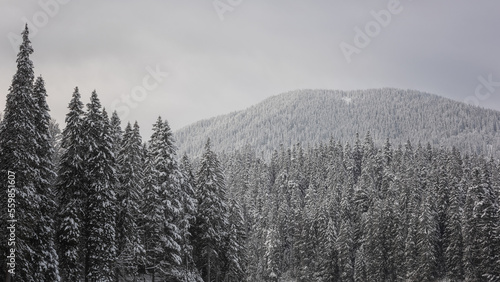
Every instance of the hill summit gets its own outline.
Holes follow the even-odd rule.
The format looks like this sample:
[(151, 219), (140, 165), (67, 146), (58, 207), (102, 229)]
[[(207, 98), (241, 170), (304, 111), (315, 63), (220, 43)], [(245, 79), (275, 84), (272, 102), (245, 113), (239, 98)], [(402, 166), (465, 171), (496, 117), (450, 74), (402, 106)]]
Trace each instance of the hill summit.
[(297, 90), (271, 97), (247, 109), (200, 121), (178, 130), (175, 134), (180, 153), (186, 153), (194, 157), (199, 156), (207, 138), (211, 138), (215, 150), (229, 152), (250, 145), (258, 152), (263, 152), (266, 156), (281, 144), (287, 146), (298, 143), (307, 145), (326, 142), (332, 138), (344, 142), (352, 142), (357, 134), (363, 135), (369, 132), (376, 143), (381, 144), (388, 138), (395, 144), (404, 144), (408, 139), (413, 143), (429, 144), (436, 146), (455, 147), (463, 152), (482, 154), (498, 158), (500, 154), (500, 112), (469, 105), (435, 95), (413, 90), (405, 90), (390, 88), (348, 91), (326, 90)]

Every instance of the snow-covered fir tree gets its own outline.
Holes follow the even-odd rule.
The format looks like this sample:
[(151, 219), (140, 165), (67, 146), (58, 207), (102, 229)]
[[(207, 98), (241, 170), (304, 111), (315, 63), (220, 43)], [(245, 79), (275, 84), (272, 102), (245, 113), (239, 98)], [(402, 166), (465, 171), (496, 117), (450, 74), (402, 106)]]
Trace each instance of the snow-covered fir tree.
[[(133, 127), (128, 123), (124, 132), (117, 158), (117, 172), (118, 182), (116, 186), (117, 198), (116, 238), (117, 256), (117, 280), (138, 276), (138, 268), (145, 263), (145, 254), (142, 229), (141, 229), (144, 216), (141, 209), (143, 202), (142, 196), (144, 187), (143, 176), (143, 161), (141, 157), (142, 142), (137, 121)], [(112, 124), (117, 124), (114, 120), (118, 119), (113, 115), (112, 119)]]
[(47, 95), (43, 78), (39, 76), (34, 83), (33, 97), (35, 104), (35, 110), (34, 119), (37, 136), (36, 137), (38, 146), (36, 154), (38, 158), (39, 175), (34, 184), (40, 198), (40, 203), (39, 218), (36, 223), (36, 232), (38, 236), (37, 249), (37, 257), (34, 259), (38, 264), (35, 274), (33, 278), (38, 281), (59, 281), (60, 277), (59, 272), (59, 259), (56, 250), (55, 239), (55, 221), (53, 216), (57, 209), (56, 202), (56, 194), (53, 185), (56, 175), (53, 162), (54, 152), (54, 148), (51, 143), (51, 133), (49, 128), (51, 119), (48, 106), (46, 100)]
[(146, 186), (144, 211), (145, 215), (145, 228), (144, 226), (146, 248), (147, 270), (154, 276), (168, 277), (173, 281), (180, 280), (183, 273), (180, 269), (182, 265), (181, 247), (182, 237), (181, 229), (179, 225), (179, 220), (183, 215), (181, 192), (183, 180), (183, 175), (179, 168), (176, 157), (172, 134), (168, 123), (159, 117), (153, 128), (153, 134), (151, 137), (148, 148), (148, 159), (146, 175)]
[[(2, 213), (0, 233), (4, 239), (8, 237), (7, 220), (16, 220), (15, 225), (16, 240), (14, 245), (16, 261), (15, 270), (15, 279), (25, 281), (37, 281), (48, 279), (59, 280), (57, 255), (54, 250), (53, 237), (53, 223), (50, 216), (55, 206), (52, 196), (51, 181), (53, 175), (50, 151), (44, 152), (48, 147), (48, 132), (46, 127), (50, 118), (45, 101), (45, 92), (42, 79), (38, 81), (36, 87), (37, 94), (34, 93), (34, 77), (33, 64), (30, 58), (33, 51), (29, 37), (29, 32), (27, 24), (22, 34), (22, 40), (17, 57), (17, 70), (13, 78), (7, 97), (3, 120), (0, 125), (0, 171), (5, 180), (10, 175), (15, 175), (15, 183), (10, 189), (10, 195), (14, 195), (15, 202), (8, 207), (14, 210), (9, 213)], [(1, 244), (1, 253), (4, 258), (11, 253), (10, 248), (5, 244)], [(1, 267), (0, 275), (8, 280), (12, 278), (12, 273), (7, 273), (7, 267)], [(3, 195), (8, 195), (8, 181), (3, 181), (0, 187)], [(41, 247), (40, 243), (47, 244)]]
[(83, 106), (78, 88), (76, 87), (74, 91), (68, 107), (69, 111), (66, 117), (66, 126), (63, 131), (61, 146), (63, 151), (59, 167), (57, 186), (56, 185), (59, 204), (57, 215), (57, 240), (59, 249), (60, 263), (60, 270), (64, 281), (80, 281), (83, 277), (83, 271), (84, 251), (87, 247), (84, 245), (85, 229), (85, 219), (87, 200), (87, 176), (85, 173), (85, 138), (82, 130), (83, 122)]
[(192, 228), (193, 244), (194, 249), (193, 254), (197, 267), (202, 273), (203, 281), (212, 281), (222, 278), (222, 267), (223, 259), (222, 255), (224, 246), (223, 240), (227, 233), (228, 219), (228, 208), (226, 200), (225, 181), (221, 166), (216, 155), (211, 149), (210, 138), (205, 145), (205, 151), (200, 162), (200, 167), (196, 176), (196, 196), (198, 203), (198, 210), (196, 216), (196, 221)]
[(85, 219), (86, 234), (85, 239), (85, 279), (100, 281), (108, 281), (113, 279), (113, 269), (116, 257), (116, 196), (114, 191), (116, 182), (115, 160), (112, 143), (110, 124), (106, 112), (102, 110), (96, 91), (93, 91), (84, 116), (82, 129), (85, 135), (85, 162), (84, 166), (88, 189)]
[(182, 269), (186, 276), (190, 278), (186, 281), (196, 281), (201, 279), (194, 263), (193, 252), (193, 247), (191, 229), (196, 220), (197, 204), (195, 190), (195, 176), (189, 158), (184, 154), (179, 164), (179, 168), (183, 176), (182, 186), (181, 184), (182, 214), (179, 218), (179, 225), (181, 236), (181, 245)]

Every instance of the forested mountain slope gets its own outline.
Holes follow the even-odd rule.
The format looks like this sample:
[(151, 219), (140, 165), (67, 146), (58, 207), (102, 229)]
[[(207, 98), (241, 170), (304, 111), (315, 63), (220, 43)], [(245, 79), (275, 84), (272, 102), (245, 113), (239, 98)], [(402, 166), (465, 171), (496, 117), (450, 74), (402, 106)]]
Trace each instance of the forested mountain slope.
[(352, 142), (356, 132), (363, 134), (370, 132), (376, 144), (381, 145), (388, 138), (395, 144), (403, 144), (408, 140), (415, 142), (430, 143), (435, 146), (455, 146), (463, 152), (470, 152), (488, 155), (500, 156), (500, 112), (476, 107), (419, 91), (386, 88), (380, 89), (349, 91), (321, 90), (297, 90), (272, 97), (248, 109), (200, 121), (179, 130), (175, 134), (180, 152), (193, 156), (199, 156), (204, 142), (210, 136), (216, 151), (229, 151), (240, 148), (248, 144), (255, 148), (257, 152), (263, 152), (267, 155), (280, 144), (288, 146), (296, 143), (311, 144), (328, 141), (331, 137), (337, 140)]

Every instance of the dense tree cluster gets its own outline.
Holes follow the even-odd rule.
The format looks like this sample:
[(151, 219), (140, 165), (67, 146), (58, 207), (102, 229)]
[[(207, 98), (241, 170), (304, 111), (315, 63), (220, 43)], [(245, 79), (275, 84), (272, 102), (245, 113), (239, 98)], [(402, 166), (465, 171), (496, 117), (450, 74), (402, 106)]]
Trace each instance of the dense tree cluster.
[(498, 281), (500, 276), (500, 165), (498, 161), (477, 156), (463, 155), (456, 149), (435, 148), (428, 144), (415, 146), (408, 141), (404, 146), (393, 146), (388, 140), (383, 147), (376, 147), (368, 133), (362, 142), (358, 136), (353, 144), (332, 141), (305, 149), (298, 144), (288, 149), (283, 146), (272, 154), (272, 158), (267, 162), (258, 157), (251, 148), (224, 157), (229, 193), (240, 201), (247, 230), (245, 246), (247, 265), (246, 273), (249, 281), (435, 281), (446, 278), (456, 281)]
[[(206, 140), (200, 158), (179, 157), (169, 123), (159, 117), (148, 142), (143, 142), (137, 122), (122, 129), (119, 117), (113, 112), (110, 118), (100, 103), (97, 92), (93, 92), (85, 109), (78, 87), (74, 89), (62, 133), (50, 118), (44, 82), (41, 76), (35, 80), (30, 55), (33, 51), (26, 26), (17, 61), (18, 68), (12, 82), (0, 128), (0, 172), (5, 180), (0, 183), (1, 193), (9, 197), (9, 213), (1, 213), (0, 234), (4, 240), (0, 245), (3, 264), (0, 274), (7, 281), (204, 281), (434, 281), (441, 279), (456, 281), (500, 281), (500, 164), (498, 160), (474, 154), (463, 154), (457, 149), (410, 143), (395, 146), (387, 140), (383, 146), (377, 146), (369, 133), (363, 139), (354, 133), (353, 142), (330, 141), (305, 148), (300, 145), (281, 146), (267, 157), (252, 147), (217, 155), (212, 147), (213, 138)], [(13, 252), (15, 256), (15, 268), (4, 262)], [(15, 184), (8, 176), (15, 173)], [(12, 219), (16, 230), (12, 238)]]
[[(138, 124), (128, 124), (123, 131), (116, 112), (110, 118), (100, 103), (97, 92), (93, 91), (85, 110), (78, 87), (74, 89), (62, 134), (50, 117), (43, 78), (34, 79), (32, 62), (29, 57), (33, 51), (26, 26), (17, 61), (18, 67), (8, 94), (5, 114), (0, 125), (0, 170), (5, 179), (15, 173), (15, 182), (3, 181), (1, 185), (2, 193), (9, 196), (9, 213), (2, 213), (1, 234), (3, 239), (12, 238), (12, 244), (7, 240), (1, 243), (2, 266), (0, 275), (8, 281), (137, 281), (140, 277), (158, 281), (218, 281), (239, 280), (243, 277), (242, 254), (242, 230), (235, 228), (241, 226), (238, 206), (230, 203), (225, 195), (225, 181), (219, 161), (208, 142), (198, 171), (194, 172), (190, 161), (186, 156), (179, 160), (169, 124), (160, 118), (154, 125), (154, 132), (148, 143), (143, 143)], [(12, 252), (15, 257), (11, 266), (6, 265)]]

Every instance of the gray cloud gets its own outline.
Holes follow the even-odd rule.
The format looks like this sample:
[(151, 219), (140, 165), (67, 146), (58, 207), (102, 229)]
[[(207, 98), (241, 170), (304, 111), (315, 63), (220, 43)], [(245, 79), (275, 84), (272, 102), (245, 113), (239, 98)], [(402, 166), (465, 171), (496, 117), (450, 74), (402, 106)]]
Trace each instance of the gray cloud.
[[(500, 81), (500, 40), (498, 36), (500, 3), (492, 1), (420, 1), (400, 0), (402, 11), (391, 18), (390, 24), (383, 28), (359, 54), (353, 54), (351, 64), (347, 62), (339, 46), (341, 42), (353, 43), (355, 26), (363, 29), (373, 18), (370, 12), (386, 9), (390, 0), (365, 3), (341, 1), (284, 1), (244, 0), (231, 11), (224, 13), (222, 22), (210, 1), (152, 1), (72, 1), (59, 5), (59, 11), (48, 18), (47, 24), (39, 28), (32, 40), (35, 51), (33, 58), (36, 74), (42, 74), (46, 81), (53, 116), (63, 123), (67, 105), (74, 87), (78, 85), (85, 100), (89, 98), (91, 90), (96, 89), (108, 110), (113, 102), (142, 84), (144, 77), (148, 75), (147, 67), (154, 68), (158, 66), (169, 75), (129, 112), (127, 120), (138, 120), (147, 135), (158, 114), (168, 119), (174, 130), (197, 120), (245, 108), (269, 96), (300, 88), (361, 89), (380, 87), (395, 87), (416, 89), (433, 93), (461, 101), (474, 94), (480, 76), (486, 77), (492, 74), (495, 81)], [(9, 33), (19, 34), (23, 27), (23, 16), (33, 22), (33, 16), (43, 10), (38, 1), (21, 1), (8, 0), (0, 2), (0, 59), (0, 88), (6, 94), (15, 70), (15, 53), (8, 38)], [(500, 88), (487, 99), (478, 101), (480, 106), (500, 110)], [(4, 107), (6, 99), (0, 99), (0, 109)]]

